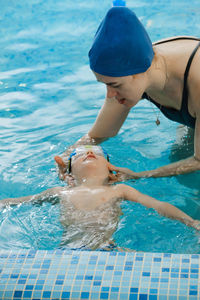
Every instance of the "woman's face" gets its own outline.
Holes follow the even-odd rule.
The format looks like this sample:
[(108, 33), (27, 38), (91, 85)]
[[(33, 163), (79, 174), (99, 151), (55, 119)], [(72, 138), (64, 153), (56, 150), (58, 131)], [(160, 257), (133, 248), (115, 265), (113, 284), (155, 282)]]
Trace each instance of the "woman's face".
[(147, 87), (147, 78), (146, 73), (142, 73), (130, 76), (118, 77), (112, 77), (106, 76), (96, 73), (94, 73), (98, 81), (102, 82), (102, 83), (106, 84), (107, 90), (107, 97), (110, 98), (115, 97), (118, 101), (119, 103), (124, 105), (130, 108), (136, 105), (141, 98)]

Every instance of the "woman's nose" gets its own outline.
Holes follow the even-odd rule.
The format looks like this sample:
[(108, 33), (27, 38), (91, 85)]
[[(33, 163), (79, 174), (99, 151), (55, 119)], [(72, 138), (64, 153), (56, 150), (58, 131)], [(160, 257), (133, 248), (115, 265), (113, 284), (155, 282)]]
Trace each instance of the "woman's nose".
[(113, 88), (109, 86), (107, 86), (107, 98), (111, 98), (116, 96), (117, 94), (116, 90)]

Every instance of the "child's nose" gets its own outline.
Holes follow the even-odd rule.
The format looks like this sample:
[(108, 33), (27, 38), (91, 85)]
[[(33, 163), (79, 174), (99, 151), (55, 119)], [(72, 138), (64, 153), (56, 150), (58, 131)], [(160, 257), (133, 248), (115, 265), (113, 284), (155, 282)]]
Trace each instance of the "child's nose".
[(88, 150), (87, 153), (88, 154), (94, 154), (92, 150)]

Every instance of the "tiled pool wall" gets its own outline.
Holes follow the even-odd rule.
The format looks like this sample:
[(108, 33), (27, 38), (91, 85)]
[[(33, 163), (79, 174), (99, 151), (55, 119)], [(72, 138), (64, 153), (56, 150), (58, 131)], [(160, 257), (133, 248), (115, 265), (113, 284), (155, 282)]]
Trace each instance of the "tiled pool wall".
[(185, 254), (145, 253), (139, 252), (116, 252), (59, 250), (51, 251), (34, 250), (12, 251), (0, 250), (0, 299), (74, 299), (127, 299), (134, 300), (179, 299), (183, 300), (188, 299), (200, 299), (200, 292), (199, 269), (200, 257), (197, 253), (189, 255)]

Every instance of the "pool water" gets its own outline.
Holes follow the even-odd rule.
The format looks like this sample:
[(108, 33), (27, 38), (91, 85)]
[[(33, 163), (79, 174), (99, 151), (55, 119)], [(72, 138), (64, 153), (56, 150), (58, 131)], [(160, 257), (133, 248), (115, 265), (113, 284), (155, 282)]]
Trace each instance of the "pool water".
[[(0, 173), (0, 199), (36, 194), (48, 188), (64, 184), (59, 181), (53, 157), (62, 153), (66, 147), (73, 143), (90, 129), (104, 100), (105, 87), (96, 81), (89, 68), (87, 54), (97, 27), (104, 14), (111, 6), (111, 1), (96, 1), (32, 0), (5, 1), (1, 4), (0, 19)], [(161, 125), (157, 127), (155, 123), (156, 116), (151, 104), (144, 100), (139, 103), (129, 115), (127, 120), (117, 136), (103, 143), (104, 148), (109, 152), (111, 163), (138, 171), (154, 168), (177, 160), (192, 154), (192, 132), (160, 116)], [(123, 211), (118, 228), (113, 237), (119, 247), (124, 247), (139, 251), (186, 253), (200, 253), (200, 233), (178, 222), (161, 217), (154, 210), (148, 210), (140, 205), (123, 201), (121, 206)], [(20, 249), (24, 248), (45, 249), (55, 249), (59, 247), (63, 230), (59, 220), (59, 204), (44, 203), (39, 205), (26, 204), (0, 210), (0, 249)], [(175, 0), (161, 3), (157, 1), (145, 1), (127, 1), (127, 6), (133, 9), (146, 27), (153, 41), (170, 36), (181, 35), (189, 35), (198, 36), (200, 27), (199, 18), (200, 8), (198, 0), (188, 1)], [(140, 191), (161, 200), (175, 205), (196, 219), (200, 219), (200, 196), (199, 173), (172, 178), (144, 179), (127, 183)]]

